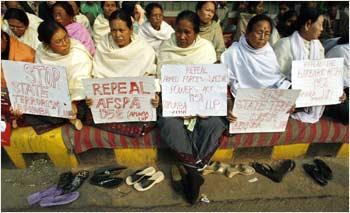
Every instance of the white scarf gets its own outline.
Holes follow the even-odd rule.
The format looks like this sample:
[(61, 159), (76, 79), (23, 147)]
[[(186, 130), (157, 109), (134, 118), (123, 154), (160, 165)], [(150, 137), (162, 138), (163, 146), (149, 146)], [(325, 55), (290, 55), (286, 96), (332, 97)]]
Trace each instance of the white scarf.
[(138, 36), (133, 34), (131, 43), (121, 49), (117, 46), (110, 33), (106, 34), (108, 35), (103, 36), (101, 41), (97, 48), (94, 58), (93, 65), (93, 77), (97, 78), (120, 77), (132, 77), (143, 76), (149, 74), (155, 74), (156, 67), (155, 62), (155, 53), (152, 47), (145, 41)]
[(26, 12), (26, 14), (29, 20), (29, 26), (33, 28), (36, 32), (37, 30), (37, 29), (41, 22), (43, 22), (43, 20), (39, 17), (33, 14)]
[(166, 22), (162, 21), (159, 32), (152, 27), (150, 22), (148, 21), (147, 21), (142, 25), (140, 26), (139, 31), (138, 33), (140, 37), (144, 38), (153, 48), (157, 53), (161, 44), (164, 40), (168, 40), (174, 32), (173, 28), (168, 24)]
[[(322, 50), (321, 52), (322, 45), (319, 40), (315, 39), (310, 41), (310, 52), (308, 57), (308, 51), (305, 46), (305, 41), (296, 30), (290, 37), (293, 60), (308, 60), (306, 59), (314, 60), (323, 59), (324, 57), (325, 56), (321, 54)], [(310, 107), (304, 108), (304, 112), (299, 112), (292, 114), (292, 118), (299, 120), (306, 123), (314, 123), (318, 122), (324, 112), (325, 106), (314, 106)]]
[(93, 29), (93, 38), (96, 44), (100, 42), (103, 36), (110, 32), (109, 21), (105, 18), (103, 14), (99, 14), (101, 15), (98, 15), (94, 22)]
[(36, 52), (35, 61), (37, 63), (52, 65), (63, 66), (66, 68), (67, 77), (70, 95), (72, 101), (85, 99), (84, 86), (83, 88), (82, 79), (91, 78), (92, 62), (92, 57), (86, 49), (80, 42), (70, 38), (70, 50), (69, 54), (65, 55), (58, 54), (53, 52), (50, 48), (42, 44), (38, 48)]
[(280, 67), (277, 61), (276, 56), (272, 48), (268, 42), (264, 47), (257, 49), (252, 48), (247, 42), (246, 38), (243, 34), (240, 38), (239, 42), (235, 42), (229, 49), (225, 51), (221, 57), (222, 63), (228, 65), (229, 79), (229, 83), (231, 90), (232, 94), (235, 96), (238, 88), (275, 88), (288, 89), (290, 85), (290, 82), (286, 80), (285, 76), (280, 72)]
[(160, 78), (160, 69), (163, 64), (211, 64), (215, 63), (217, 59), (215, 50), (211, 42), (208, 41), (208, 40), (201, 38), (198, 34), (196, 39), (193, 44), (186, 48), (182, 48), (177, 46), (175, 34), (174, 32), (171, 36), (171, 38), (163, 42), (160, 47), (158, 60), (157, 73), (158, 78)]

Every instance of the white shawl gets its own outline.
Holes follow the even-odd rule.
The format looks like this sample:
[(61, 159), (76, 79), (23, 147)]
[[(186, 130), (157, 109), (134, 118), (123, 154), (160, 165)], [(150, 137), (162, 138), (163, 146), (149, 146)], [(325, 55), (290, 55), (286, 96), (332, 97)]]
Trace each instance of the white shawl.
[(135, 34), (132, 36), (132, 40), (130, 44), (122, 48), (120, 48), (117, 46), (110, 33), (106, 34), (108, 35), (103, 36), (101, 41), (97, 47), (93, 63), (93, 77), (97, 78), (120, 77), (132, 77), (143, 76), (149, 74), (155, 74), (156, 67), (155, 62), (155, 53), (152, 47), (145, 41)]
[(162, 21), (159, 32), (152, 27), (150, 22), (148, 21), (145, 22), (145, 23), (140, 26), (139, 31), (138, 33), (140, 37), (144, 38), (153, 48), (156, 52), (157, 53), (161, 44), (164, 40), (168, 40), (174, 32), (173, 28), (168, 24), (166, 22)]
[(43, 22), (43, 20), (39, 17), (33, 14), (26, 12), (26, 14), (29, 20), (29, 26), (35, 30), (36, 32), (37, 30), (37, 29), (41, 22)]
[(109, 21), (105, 18), (103, 14), (99, 14), (101, 15), (98, 15), (94, 22), (93, 29), (93, 38), (96, 44), (100, 42), (103, 36), (110, 32), (110, 30)]
[(89, 20), (86, 16), (80, 13), (79, 14), (75, 16), (76, 22), (81, 24), (87, 29), (90, 34), (91, 36), (93, 32), (92, 31)]
[(83, 88), (82, 79), (91, 78), (92, 62), (92, 57), (86, 49), (80, 42), (70, 38), (70, 51), (68, 55), (63, 55), (55, 53), (50, 48), (45, 45), (40, 45), (36, 52), (35, 61), (37, 63), (53, 65), (62, 66), (66, 68), (67, 77), (70, 95), (72, 101), (81, 100), (85, 99), (84, 86)]
[(158, 64), (157, 69), (157, 75), (160, 79), (160, 69), (163, 64), (211, 64), (215, 63), (217, 59), (216, 54), (214, 47), (208, 40), (201, 38), (198, 34), (196, 39), (193, 44), (186, 48), (182, 48), (177, 46), (176, 40), (175, 33), (173, 33), (170, 39), (162, 43), (159, 50)]
[(231, 93), (235, 96), (238, 88), (275, 88), (288, 89), (291, 83), (285, 79), (287, 78), (280, 72), (280, 68), (275, 54), (272, 48), (268, 42), (264, 47), (259, 49), (255, 49), (248, 45), (246, 38), (243, 34), (240, 39), (239, 42), (235, 42), (231, 47), (222, 54), (221, 58), (221, 62), (228, 66), (229, 85), (231, 89)]
[(349, 61), (350, 45), (348, 44), (340, 44), (342, 45), (337, 45), (331, 49), (329, 51), (326, 55), (326, 58), (338, 58), (336, 57), (344, 58), (344, 65), (343, 80), (344, 88), (349, 87), (349, 74), (350, 70)]
[[(305, 45), (306, 41), (302, 38), (298, 32), (299, 31), (296, 31), (290, 36), (292, 54), (293, 56), (293, 60), (305, 60), (309, 59), (312, 60), (323, 59), (325, 55), (319, 54), (321, 53), (320, 49), (323, 48), (322, 45), (319, 40), (316, 39), (309, 42), (310, 46), (310, 50), (309, 52), (309, 48), (305, 47)], [(299, 112), (292, 114), (292, 118), (299, 120), (306, 123), (314, 123), (318, 122), (324, 112), (325, 106), (312, 106), (314, 107), (310, 107), (304, 108), (304, 112)]]

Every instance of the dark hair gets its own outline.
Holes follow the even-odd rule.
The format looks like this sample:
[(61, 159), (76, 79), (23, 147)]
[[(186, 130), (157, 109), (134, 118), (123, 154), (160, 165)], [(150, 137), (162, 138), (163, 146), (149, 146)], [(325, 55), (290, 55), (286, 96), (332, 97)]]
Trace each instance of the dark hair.
[(4, 19), (8, 20), (9, 19), (14, 19), (18, 20), (22, 23), (27, 27), (29, 26), (29, 20), (26, 13), (23, 10), (15, 8), (11, 8), (5, 11)]
[(183, 10), (176, 18), (175, 25), (176, 25), (182, 20), (187, 20), (192, 23), (194, 31), (198, 34), (200, 30), (200, 19), (198, 15), (192, 11), (188, 10)]
[(256, 7), (263, 1), (250, 1), (248, 2), (247, 11), (250, 13), (255, 13)]
[(294, 10), (290, 10), (286, 12), (282, 15), (281, 15), (279, 20), (279, 24), (285, 24), (283, 23), (294, 16), (298, 17), (297, 14), (298, 13)]
[(267, 16), (263, 14), (260, 14), (255, 16), (250, 19), (247, 26), (246, 33), (249, 33), (253, 31), (253, 29), (254, 25), (260, 21), (266, 21), (270, 24), (271, 30), (271, 34), (273, 30), (273, 23), (270, 17)]
[(218, 21), (218, 17), (216, 13), (217, 7), (217, 2), (213, 1), (199, 1), (196, 6), (196, 12), (197, 12), (203, 8), (201, 7), (205, 6), (203, 5), (209, 2), (213, 3), (215, 8), (213, 19), (213, 20)]
[(162, 6), (158, 3), (149, 3), (145, 8), (146, 14), (145, 14), (148, 19), (149, 19), (150, 15), (151, 15), (152, 11), (154, 8), (159, 8), (163, 13), (163, 9)]
[[(103, 11), (104, 6), (106, 2), (107, 1), (101, 1), (100, 3), (102, 4), (100, 4), (102, 9)], [(116, 1), (112, 1), (115, 2), (117, 10), (118, 9), (120, 8), (120, 3)]]
[[(58, 6), (62, 7), (65, 11), (70, 17), (74, 17), (75, 16), (74, 11), (72, 5), (71, 6), (68, 2), (64, 1), (58, 1), (51, 7), (53, 8), (57, 6)], [(52, 10), (53, 12), (53, 9)]]
[(128, 16), (130, 16), (134, 17), (134, 9), (137, 2), (131, 1), (123, 1), (122, 4), (122, 9), (126, 12)]
[(72, 2), (76, 2), (75, 3), (79, 8), (80, 11), (81, 2), (79, 1), (74, 1)]
[(19, 1), (19, 3), (25, 12), (26, 12), (36, 15), (34, 11), (33, 10), (26, 1)]
[(123, 21), (126, 22), (127, 25), (129, 29), (133, 29), (133, 24), (130, 16), (122, 9), (120, 10), (114, 11), (109, 18), (109, 22), (114, 21), (112, 20), (118, 19)]
[(51, 39), (55, 32), (59, 29), (63, 29), (66, 33), (67, 31), (64, 26), (52, 20), (46, 20), (40, 24), (38, 28), (38, 40), (45, 44), (50, 44)]
[(300, 9), (300, 13), (297, 20), (296, 25), (296, 30), (301, 30), (304, 25), (310, 20), (311, 20), (311, 24), (312, 23), (316, 22), (321, 15), (322, 15), (318, 9), (312, 8), (304, 7)]
[(196, 11), (201, 10), (204, 4), (208, 3), (209, 2), (213, 3), (215, 7), (215, 12), (217, 8), (217, 2), (213, 1), (199, 1), (196, 6)]
[(286, 11), (283, 15), (279, 16), (278, 23), (276, 27), (281, 37), (287, 37), (291, 35), (295, 30), (295, 24), (297, 23), (292, 23), (292, 25), (291, 26), (287, 26), (285, 25), (287, 20), (288, 20), (294, 16), (298, 17), (297, 14), (297, 12), (293, 10)]

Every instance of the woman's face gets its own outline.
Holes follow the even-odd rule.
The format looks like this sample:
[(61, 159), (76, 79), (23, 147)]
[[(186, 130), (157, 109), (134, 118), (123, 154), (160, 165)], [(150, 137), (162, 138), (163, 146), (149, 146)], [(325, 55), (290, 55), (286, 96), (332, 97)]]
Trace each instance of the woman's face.
[(246, 34), (246, 38), (249, 45), (255, 49), (258, 49), (264, 47), (269, 40), (270, 38), (271, 31), (271, 27), (268, 21), (266, 21), (262, 20), (254, 24), (253, 27), (252, 31)]
[(68, 1), (68, 2), (72, 7), (75, 15), (78, 15), (80, 12), (80, 10), (78, 6), (75, 2), (76, 1)]
[(255, 12), (256, 10), (256, 14), (262, 14), (264, 11), (264, 4), (265, 3), (261, 2), (256, 6)]
[(69, 16), (65, 10), (60, 6), (54, 6), (53, 11), (53, 16), (56, 22), (62, 24), (64, 26), (66, 26), (72, 23), (73, 21), (73, 17)]
[(18, 37), (19, 37), (23, 36), (28, 27), (26, 26), (20, 21), (16, 19), (8, 19), (8, 24), (11, 31)]
[(194, 28), (193, 24), (189, 21), (185, 19), (182, 20), (181, 19), (175, 27), (175, 33), (177, 45), (182, 48), (186, 48), (190, 46), (195, 40), (197, 36), (197, 34), (194, 30)]
[(160, 27), (163, 20), (163, 13), (161, 9), (157, 7), (156, 7), (154, 8), (153, 8), (151, 13), (149, 17), (149, 21), (152, 27), (156, 30), (160, 30)]
[(61, 28), (57, 30), (56, 31), (53, 35), (50, 41), (50, 48), (51, 48), (53, 52), (63, 55), (65, 55), (69, 54), (70, 50), (70, 40), (68, 34)]
[(311, 24), (311, 20), (310, 20), (306, 23), (305, 28), (306, 39), (309, 40), (318, 39), (320, 36), (323, 30), (323, 26), (324, 18), (321, 14), (321, 16), (319, 16), (316, 22), (312, 23)]
[(116, 44), (121, 48), (126, 46), (131, 43), (131, 38), (133, 31), (133, 30), (128, 27), (126, 22), (122, 20), (118, 19), (115, 19), (110, 22), (110, 28), (112, 37)]
[(106, 1), (104, 4), (103, 8), (103, 12), (105, 17), (106, 18), (108, 19), (113, 12), (117, 10), (117, 6), (115, 2), (113, 1)]
[(212, 20), (214, 16), (216, 11), (215, 10), (215, 6), (213, 2), (208, 2), (204, 4), (201, 9), (197, 11), (197, 13), (199, 17), (202, 24), (206, 24), (211, 23)]
[(291, 17), (285, 21), (285, 26), (290, 27), (295, 23), (296, 23), (297, 19), (297, 16), (293, 16)]

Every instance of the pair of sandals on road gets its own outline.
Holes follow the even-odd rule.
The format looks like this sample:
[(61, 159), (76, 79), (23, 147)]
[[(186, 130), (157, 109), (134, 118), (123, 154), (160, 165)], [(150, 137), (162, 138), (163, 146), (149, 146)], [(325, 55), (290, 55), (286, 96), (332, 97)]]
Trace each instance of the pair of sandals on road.
[(314, 181), (316, 181), (319, 185), (324, 186), (328, 184), (328, 180), (331, 180), (333, 177), (333, 173), (329, 166), (322, 160), (320, 159), (314, 159), (313, 162), (315, 164), (303, 164), (303, 168), (306, 173), (312, 177)]
[(29, 205), (33, 205), (39, 203), (41, 207), (48, 207), (52, 206), (68, 204), (78, 199), (80, 195), (78, 191), (76, 191), (83, 183), (89, 176), (89, 171), (83, 170), (74, 174), (71, 172), (66, 172), (61, 174), (57, 185), (56, 186), (52, 186), (45, 190), (37, 192), (32, 194), (27, 197), (27, 201)]
[(233, 165), (220, 162), (216, 161), (213, 161), (204, 169), (202, 173), (203, 175), (214, 174), (224, 174), (228, 177), (231, 178), (236, 175), (238, 174), (245, 175), (251, 175), (255, 173), (255, 172), (254, 168), (248, 165), (244, 164), (237, 164)]
[(148, 167), (144, 169), (140, 169), (134, 172), (129, 176), (125, 179), (126, 184), (131, 186), (131, 185), (138, 191), (144, 191), (148, 190), (154, 186), (154, 185), (163, 181), (165, 177), (163, 172), (159, 171), (158, 171), (153, 167)]
[(119, 177), (117, 177), (123, 170), (127, 168), (128, 167), (123, 166), (119, 166), (113, 165), (111, 166), (107, 166), (99, 168), (96, 169), (93, 174), (89, 181), (90, 184), (106, 188), (115, 188), (119, 186), (123, 183), (123, 178)]
[(286, 160), (282, 160), (278, 165), (273, 168), (268, 164), (264, 163), (260, 163), (256, 162), (251, 163), (251, 165), (255, 170), (258, 173), (264, 176), (265, 176), (273, 181), (278, 183), (282, 181), (283, 177), (289, 172), (293, 171), (295, 167), (295, 162), (292, 160), (288, 159)]

